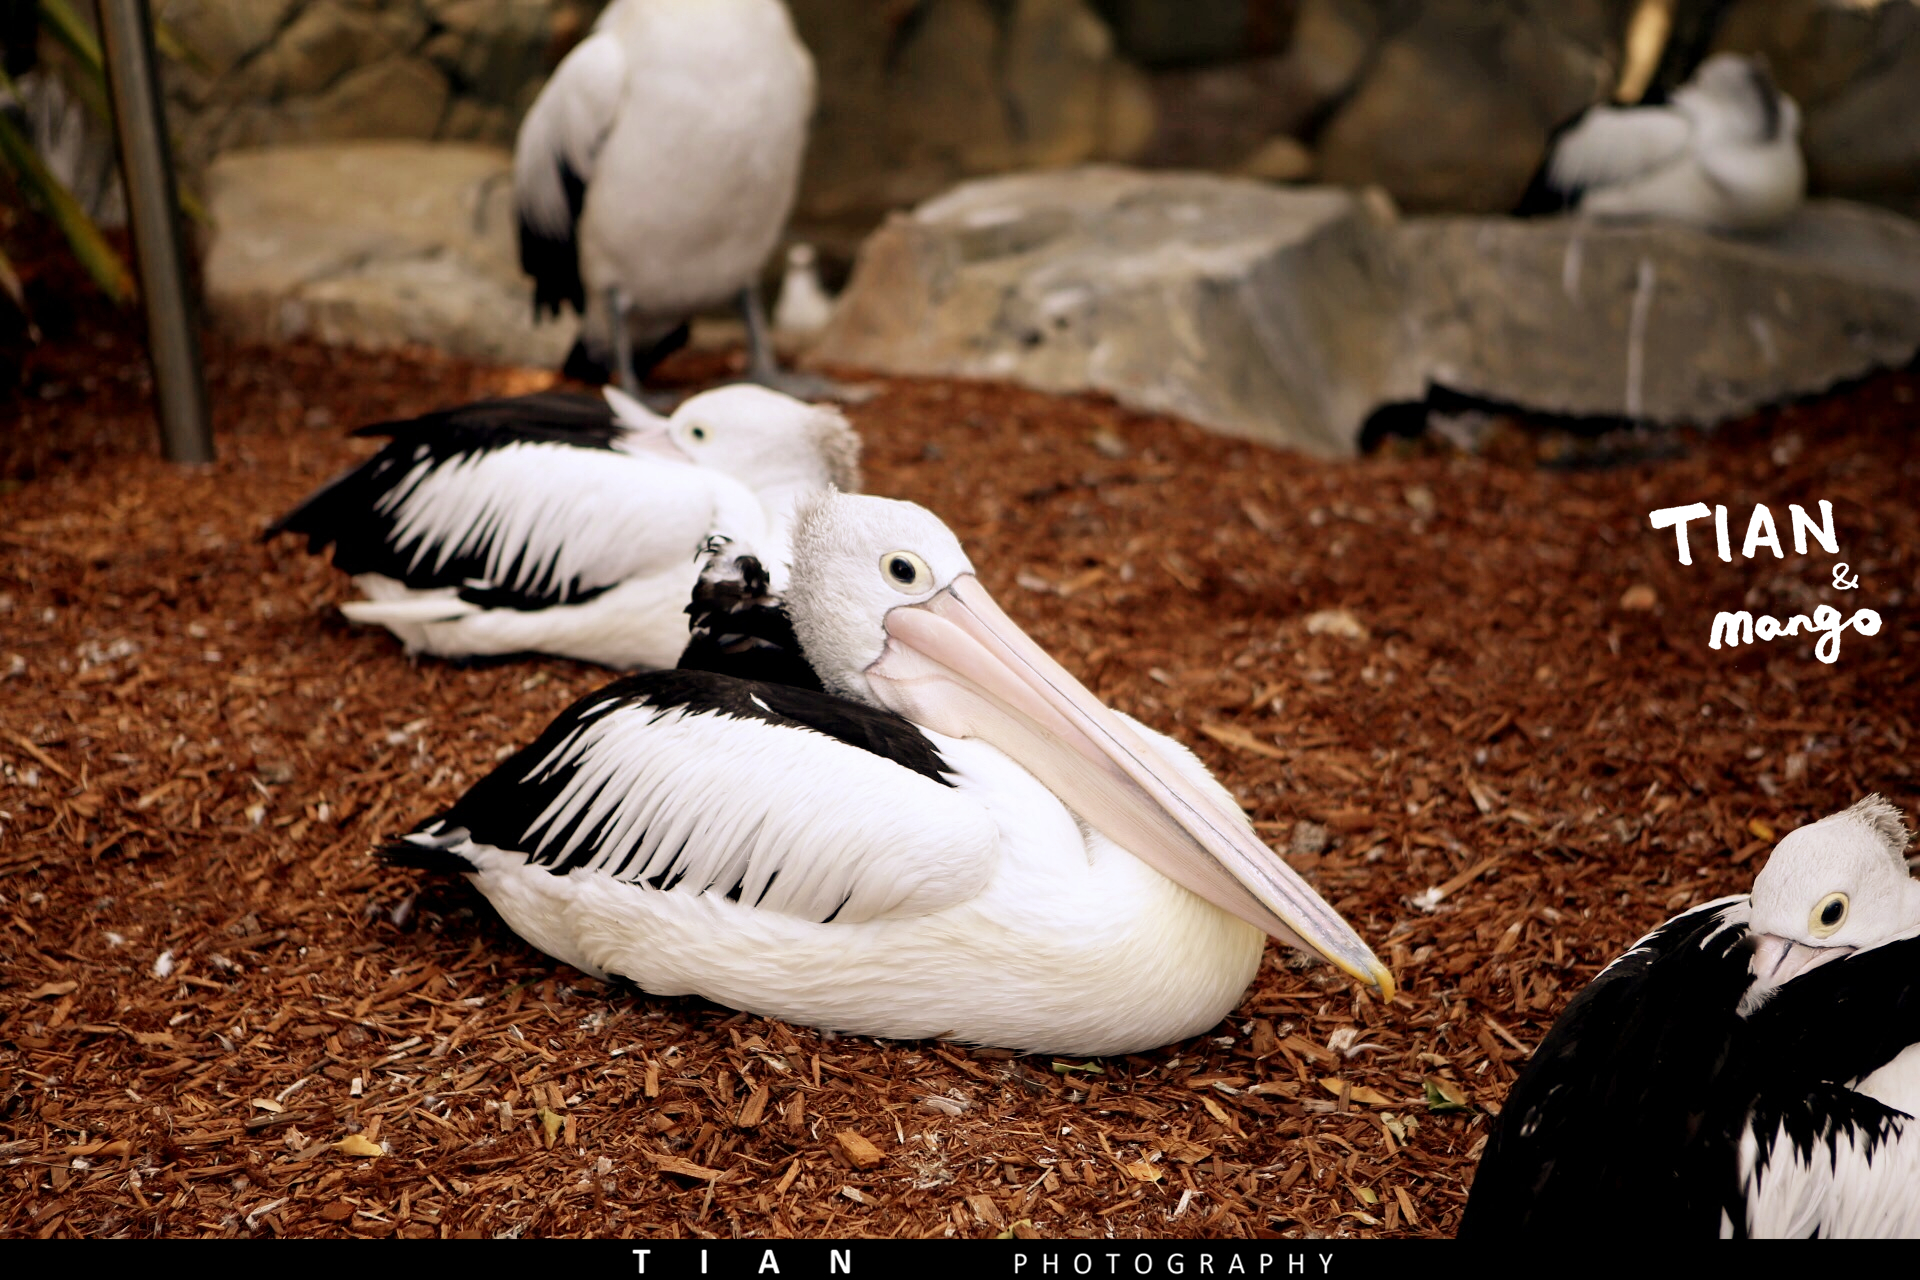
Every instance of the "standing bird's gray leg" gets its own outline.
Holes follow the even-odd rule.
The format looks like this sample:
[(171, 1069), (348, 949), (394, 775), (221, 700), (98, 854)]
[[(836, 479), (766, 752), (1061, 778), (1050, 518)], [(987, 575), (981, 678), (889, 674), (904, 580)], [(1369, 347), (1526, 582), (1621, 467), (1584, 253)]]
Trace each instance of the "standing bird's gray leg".
[(756, 282), (749, 282), (740, 292), (737, 302), (746, 330), (748, 349), (747, 377), (750, 381), (771, 386), (771, 380), (779, 376), (780, 372), (770, 335), (768, 321)]
[(803, 400), (835, 399), (852, 402), (864, 400), (872, 394), (870, 390), (848, 387), (830, 380), (799, 372), (782, 370), (779, 366), (769, 332), (769, 325), (756, 283), (750, 282), (740, 292), (736, 302), (747, 332), (748, 353), (746, 380)]
[(621, 290), (610, 287), (606, 292), (608, 319), (617, 380), (622, 390), (634, 397), (641, 395), (639, 381), (634, 372), (632, 341), (627, 315), (627, 305)]

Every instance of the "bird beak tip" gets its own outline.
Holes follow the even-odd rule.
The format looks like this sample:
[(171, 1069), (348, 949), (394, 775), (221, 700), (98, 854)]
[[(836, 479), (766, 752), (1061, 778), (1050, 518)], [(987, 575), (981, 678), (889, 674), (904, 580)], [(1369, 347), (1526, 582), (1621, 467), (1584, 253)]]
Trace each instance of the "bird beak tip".
[(1333, 958), (1332, 963), (1362, 985), (1370, 989), (1375, 998), (1384, 1003), (1391, 1003), (1400, 988), (1392, 972), (1376, 959), (1369, 957), (1358, 964)]

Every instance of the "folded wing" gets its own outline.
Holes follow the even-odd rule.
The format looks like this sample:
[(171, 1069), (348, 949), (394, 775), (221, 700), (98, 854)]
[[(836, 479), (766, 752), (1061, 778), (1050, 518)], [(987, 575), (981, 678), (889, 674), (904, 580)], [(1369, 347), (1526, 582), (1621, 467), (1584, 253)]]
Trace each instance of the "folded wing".
[(452, 589), (475, 606), (526, 609), (579, 603), (615, 584), (692, 562), (714, 521), (716, 479), (691, 466), (629, 456), (614, 447), (623, 429), (602, 400), (550, 394), (482, 403), (365, 431), (394, 436), (382, 452), (319, 491), (267, 531), (305, 533), (312, 551), (333, 545), (335, 566), (354, 574), (377, 574), (417, 591)]
[(1591, 1234), (1595, 1205), (1607, 1205), (1645, 1235), (1710, 1235), (1718, 1218), (1719, 1200), (1696, 1193), (1699, 1160), (1711, 1157), (1682, 1136), (1696, 1130), (1714, 1090), (1714, 1072), (1739, 1029), (1732, 1011), (1749, 980), (1745, 935), (1746, 897), (1710, 902), (1670, 920), (1636, 943), (1573, 999), (1529, 1060), (1506, 1100), (1476, 1172), (1459, 1238), (1500, 1239)]
[(629, 677), (583, 699), (443, 814), (382, 852), (389, 862), (471, 870), (473, 846), (522, 854), (530, 872), (600, 876), (662, 892), (719, 894), (751, 907), (825, 923), (930, 914), (979, 894), (998, 863), (998, 829), (984, 808), (953, 786), (934, 742), (901, 717), (825, 694), (679, 670)]
[(1555, 190), (1570, 192), (1618, 184), (1646, 176), (1686, 157), (1694, 128), (1685, 116), (1672, 108), (1641, 108), (1623, 109), (1595, 107), (1560, 137), (1548, 166), (1547, 180)]
[(616, 37), (598, 32), (580, 43), (562, 60), (523, 121), (516, 145), (514, 169), (522, 270), (535, 278), (535, 314), (557, 313), (563, 304), (585, 312), (584, 286), (579, 272), (576, 229), (600, 150), (614, 123), (627, 71), (627, 59)]

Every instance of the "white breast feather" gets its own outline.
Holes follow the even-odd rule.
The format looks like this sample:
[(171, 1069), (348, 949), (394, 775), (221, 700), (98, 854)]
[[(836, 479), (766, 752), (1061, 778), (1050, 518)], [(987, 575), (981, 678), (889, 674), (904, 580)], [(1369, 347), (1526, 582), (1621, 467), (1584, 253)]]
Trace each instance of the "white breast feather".
[(1760, 1141), (1750, 1127), (1742, 1134), (1738, 1156), (1738, 1174), (1745, 1197), (1748, 1231), (1755, 1238), (1805, 1238), (1817, 1232), (1823, 1238), (1920, 1238), (1920, 1123), (1907, 1119), (1889, 1140), (1875, 1144), (1870, 1156), (1850, 1131), (1842, 1130), (1827, 1144), (1816, 1143), (1809, 1160), (1799, 1157), (1783, 1125), (1772, 1137), (1766, 1168), (1759, 1169)]

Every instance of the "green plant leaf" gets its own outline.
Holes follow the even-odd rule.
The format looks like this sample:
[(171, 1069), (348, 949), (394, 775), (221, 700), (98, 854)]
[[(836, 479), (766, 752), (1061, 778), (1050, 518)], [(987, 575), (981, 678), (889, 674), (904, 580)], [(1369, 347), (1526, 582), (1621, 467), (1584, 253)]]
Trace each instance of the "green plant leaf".
[(11, 118), (0, 112), (0, 159), (13, 173), (25, 193), (45, 206), (87, 272), (115, 303), (125, 304), (134, 298), (134, 283), (127, 266), (65, 186), (49, 171), (27, 139), (18, 130)]
[[(118, 138), (110, 104), (103, 52), (95, 34), (66, 0), (37, 0), (43, 28), (66, 50), (75, 65), (63, 79), (81, 101), (84, 108)], [(211, 64), (182, 40), (170, 26), (156, 17), (153, 24), (157, 51), (166, 58), (189, 64), (204, 72), (211, 73)], [(178, 204), (187, 217), (203, 225), (211, 222), (204, 205), (176, 172), (175, 187)], [(177, 139), (170, 139), (178, 150)]]
[(37, 0), (42, 27), (94, 78), (104, 80), (104, 62), (98, 39), (91, 29), (65, 0)]
[(0, 292), (4, 292), (13, 302), (24, 320), (29, 341), (36, 344), (41, 341), (41, 334), (34, 322), (27, 306), (22, 282), (4, 248), (0, 248)]

